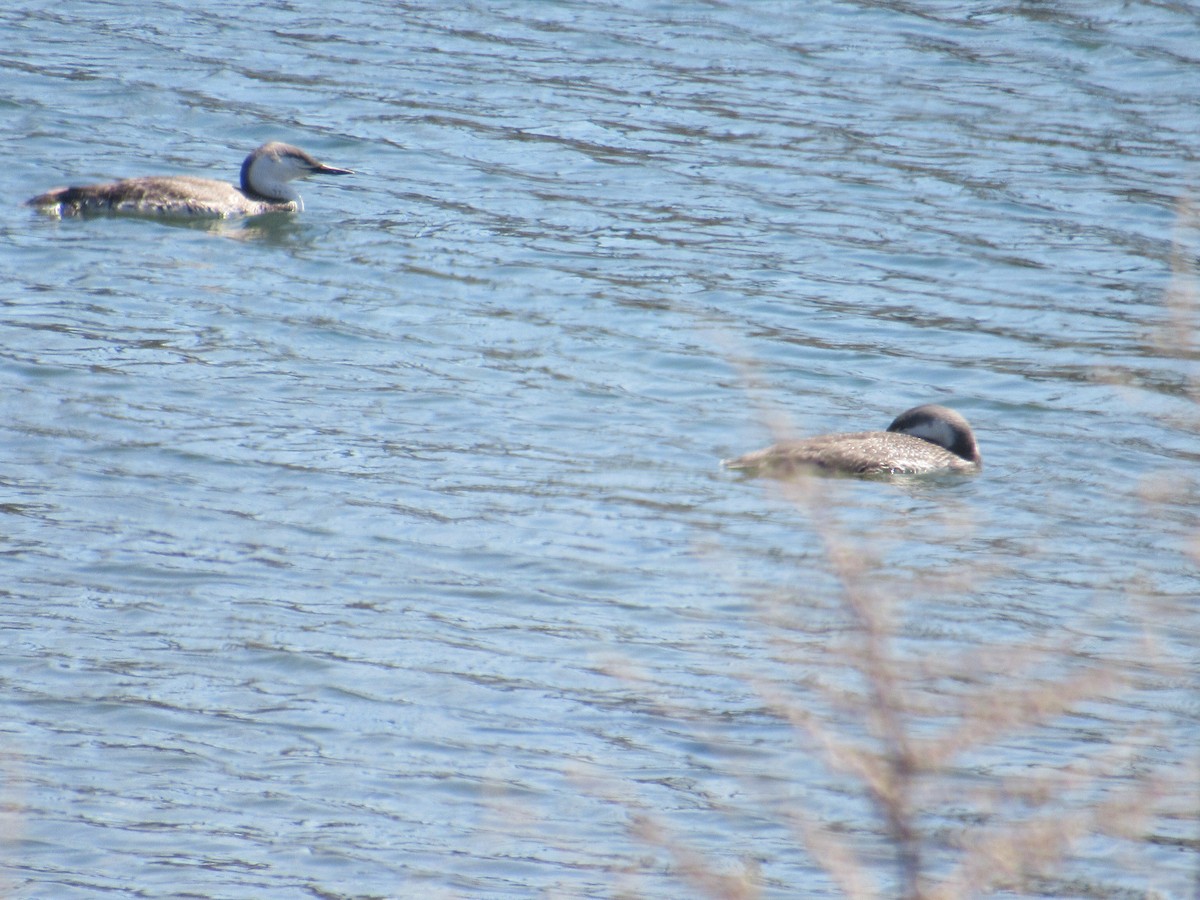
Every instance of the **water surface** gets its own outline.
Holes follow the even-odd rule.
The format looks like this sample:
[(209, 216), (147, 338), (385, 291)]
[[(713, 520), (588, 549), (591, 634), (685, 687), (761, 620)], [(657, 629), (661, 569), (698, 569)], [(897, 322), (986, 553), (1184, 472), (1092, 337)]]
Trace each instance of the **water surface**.
[[(1198, 823), (1180, 772), (1196, 742), (1196, 207), (1200, 18), (1188, 5), (642, 3), (388, 4), (18, 3), (0, 15), (4, 299), (0, 325), (0, 512), (3, 516), (4, 891), (14, 896), (213, 896), (676, 897), (693, 893), (672, 850), (697, 850), (718, 873), (758, 872), (763, 896), (837, 896), (838, 884), (797, 833), (797, 815), (844, 834), (886, 896), (894, 890), (891, 846), (856, 782), (833, 773), (776, 704), (780, 692), (851, 739), (863, 722), (826, 707), (819, 686), (858, 688), (844, 594), (854, 572), (896, 612), (894, 649), (902, 659), (987, 659), (984, 648), (1056, 647), (1045, 659), (1016, 655), (1006, 674), (1018, 685), (1056, 684), (1083, 669), (1138, 670), (1132, 682), (1089, 688), (1067, 714), (1003, 734), (953, 763), (964, 791), (1104, 757), (1089, 798), (1063, 797), (1062, 811), (1095, 808), (1154, 773), (1174, 784), (1131, 840), (1088, 834), (1027, 895), (1113, 896), (1124, 889), (1185, 896), (1195, 883)], [(930, 400), (956, 406), (975, 426), (987, 467), (980, 478), (946, 485), (829, 484), (815, 503), (720, 471), (717, 460), (767, 444), (775, 433), (882, 428), (902, 409)], [(307, 184), (302, 217), (205, 228), (116, 219), (49, 220), (18, 202), (55, 184), (177, 171), (234, 179), (244, 153), (267, 139), (288, 140), (358, 176)], [(927, 807), (934, 869), (942, 876), (981, 829), (962, 804), (940, 797)], [(916, 679), (931, 704), (987, 682), (983, 666), (958, 680)], [(642, 819), (671, 835), (661, 843), (630, 825)], [(940, 719), (914, 718), (917, 734), (936, 734)]]

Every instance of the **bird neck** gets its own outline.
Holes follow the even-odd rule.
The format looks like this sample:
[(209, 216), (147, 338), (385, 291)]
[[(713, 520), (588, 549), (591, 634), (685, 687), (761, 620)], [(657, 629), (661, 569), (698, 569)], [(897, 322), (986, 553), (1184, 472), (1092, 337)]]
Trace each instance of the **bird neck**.
[(274, 201), (295, 203), (298, 211), (303, 211), (303, 202), (299, 193), (284, 179), (274, 177), (272, 173), (261, 166), (246, 165), (241, 174), (241, 186), (243, 193), (253, 197), (263, 198)]

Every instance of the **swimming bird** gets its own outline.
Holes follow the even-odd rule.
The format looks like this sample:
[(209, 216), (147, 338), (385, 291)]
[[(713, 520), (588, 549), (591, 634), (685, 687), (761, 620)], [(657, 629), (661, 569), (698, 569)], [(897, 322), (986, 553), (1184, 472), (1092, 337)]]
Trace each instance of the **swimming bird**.
[(240, 187), (226, 182), (189, 176), (157, 176), (130, 178), (102, 184), (57, 188), (27, 200), (25, 205), (41, 208), (54, 215), (72, 216), (90, 213), (110, 213), (170, 217), (218, 217), (251, 216), (274, 212), (302, 212), (304, 207), (301, 196), (288, 182), (315, 174), (334, 175), (354, 174), (351, 170), (326, 165), (297, 147), (279, 142), (268, 142), (247, 155), (241, 169)]
[(807, 439), (787, 441), (723, 462), (727, 468), (779, 478), (800, 473), (876, 477), (946, 473), (968, 474), (982, 470), (982, 460), (973, 432), (963, 415), (934, 403), (911, 408), (898, 416), (885, 431), (830, 434)]

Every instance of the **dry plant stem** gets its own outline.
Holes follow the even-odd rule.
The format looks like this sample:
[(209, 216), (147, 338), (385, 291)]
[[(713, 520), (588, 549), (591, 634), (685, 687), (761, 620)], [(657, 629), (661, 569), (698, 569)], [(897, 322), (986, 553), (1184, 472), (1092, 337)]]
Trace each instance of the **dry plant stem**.
[[(671, 856), (673, 873), (693, 887), (697, 896), (711, 897), (715, 900), (757, 900), (761, 895), (761, 874), (758, 864), (752, 859), (742, 861), (740, 870), (731, 874), (718, 871), (709, 857), (692, 849), (661, 820), (630, 799), (617, 783), (583, 770), (575, 770), (573, 777), (585, 792), (628, 809), (630, 816), (629, 832), (643, 844), (660, 848)], [(603, 666), (607, 674), (626, 682), (645, 686), (653, 691), (659, 686), (654, 679), (625, 660), (615, 659)], [(664, 716), (684, 720), (692, 716), (687, 710), (656, 697), (654, 703)]]
[(670, 853), (674, 861), (675, 869), (688, 884), (705, 896), (711, 897), (715, 900), (756, 900), (760, 895), (757, 873), (745, 865), (740, 875), (727, 875), (715, 872), (707, 859), (667, 833), (664, 827), (645, 816), (638, 816), (633, 823), (633, 832), (645, 843), (661, 847)]
[(1066, 769), (1039, 776), (1022, 776), (1003, 780), (992, 789), (973, 794), (973, 802), (977, 809), (988, 810), (988, 816), (1015, 800), (1044, 813), (997, 826), (975, 828), (961, 847), (961, 859), (953, 873), (928, 895), (930, 900), (950, 900), (1004, 887), (1019, 887), (1034, 875), (1046, 874), (1068, 854), (1072, 846), (1089, 833), (1100, 832), (1133, 836), (1139, 833), (1148, 810), (1167, 788), (1166, 776), (1137, 778), (1107, 801), (1068, 812), (1054, 806), (1054, 800), (1070, 790), (1104, 783), (1133, 760), (1134, 746), (1125, 743)]
[[(930, 741), (920, 742), (919, 757), (928, 768), (940, 768), (962, 753), (973, 748), (986, 746), (1000, 736), (1047, 722), (1066, 713), (1077, 703), (1110, 692), (1116, 685), (1126, 685), (1126, 680), (1113, 672), (1096, 666), (1077, 675), (1050, 682), (1033, 682), (1017, 689), (991, 688), (988, 703), (980, 703), (978, 698), (969, 698), (956, 713), (958, 724), (948, 735)], [(965, 660), (959, 671), (968, 671)]]
[[(1200, 274), (1197, 263), (1200, 240), (1200, 211), (1197, 207), (1192, 190), (1181, 195), (1176, 205), (1171, 257), (1171, 279), (1165, 297), (1169, 318), (1169, 328), (1159, 330), (1156, 342), (1164, 351), (1181, 359), (1196, 359), (1196, 337), (1200, 330), (1196, 316), (1200, 309)], [(1187, 392), (1193, 404), (1200, 402), (1200, 381), (1193, 375), (1187, 380)], [(1193, 892), (1194, 900), (1200, 900), (1200, 853), (1197, 853)], [(1194, 544), (1193, 556), (1200, 561), (1200, 544)], [(1200, 785), (1195, 785), (1197, 804), (1200, 808)], [(1190, 424), (1195, 430), (1198, 424), (1194, 421)], [(1200, 683), (1194, 688), (1200, 695)]]
[[(760, 691), (767, 706), (815, 742), (825, 763), (831, 771), (843, 773), (866, 785), (880, 783), (880, 773), (874, 754), (856, 748), (825, 725), (815, 716), (798, 706), (794, 700), (781, 694), (776, 688), (760, 684)], [(833, 836), (824, 826), (808, 818), (803, 809), (795, 807), (790, 814), (790, 819), (803, 838), (803, 843), (826, 872), (836, 880), (845, 895), (853, 900), (866, 900), (880, 896), (878, 890), (867, 885), (866, 876), (868, 868), (847, 844)]]
[[(863, 677), (863, 693), (847, 695), (817, 683), (826, 700), (861, 719), (871, 740), (870, 747), (858, 747), (817, 716), (775, 692), (769, 698), (771, 705), (812, 738), (830, 769), (855, 777), (877, 811), (896, 852), (899, 895), (908, 900), (969, 896), (995, 886), (1017, 883), (1061, 860), (1078, 840), (1090, 832), (1105, 830), (1105, 816), (1122, 812), (1122, 821), (1134, 821), (1133, 811), (1150, 797), (1144, 783), (1100, 806), (1069, 815), (1037, 816), (997, 828), (972, 828), (955, 871), (931, 884), (924, 853), (930, 836), (920, 828), (920, 810), (940, 788), (939, 778), (963, 752), (986, 747), (1004, 735), (1025, 730), (1067, 714), (1079, 702), (1130, 686), (1122, 666), (1101, 660), (1074, 675), (1028, 680), (1019, 686), (968, 694), (949, 707), (926, 708), (904, 687), (913, 681), (975, 672), (981, 679), (1011, 671), (1030, 672), (1074, 655), (1069, 644), (981, 649), (943, 659), (903, 662), (892, 644), (898, 628), (891, 615), (892, 584), (879, 585), (880, 562), (844, 539), (823, 483), (801, 481), (785, 486), (789, 498), (809, 515), (823, 543), (823, 555), (841, 587), (839, 601), (855, 639), (846, 651), (848, 663)], [(1123, 744), (1114, 759), (1095, 759), (1090, 767), (1056, 772), (1043, 779), (1024, 777), (1003, 781), (992, 794), (973, 793), (973, 807), (997, 812), (1022, 796), (1028, 806), (1044, 809), (1072, 785), (1091, 784), (1112, 777), (1131, 749)], [(819, 847), (813, 840), (814, 828), (805, 833), (806, 842), (834, 875), (847, 869), (850, 851), (827, 833)], [(918, 739), (912, 732), (921, 714), (951, 715), (955, 725), (937, 737)], [(952, 806), (964, 799), (956, 791), (941, 797), (939, 804)]]
[[(872, 567), (841, 538), (840, 530), (828, 511), (836, 507), (825, 499), (824, 487), (814, 479), (804, 478), (788, 484), (789, 497), (813, 517), (824, 546), (824, 553), (842, 587), (842, 602), (862, 640), (858, 660), (868, 694), (862, 703), (869, 732), (878, 744), (878, 753), (854, 754), (872, 803), (876, 806), (897, 849), (898, 875), (904, 898), (918, 900), (925, 896), (922, 885), (922, 836), (918, 828), (913, 796), (921, 769), (906, 726), (902, 681), (895, 667), (889, 639), (892, 631), (887, 598), (872, 589), (865, 575)], [(826, 741), (827, 751), (843, 753), (847, 748)]]
[(922, 866), (920, 837), (916, 827), (912, 797), (914, 782), (918, 770), (903, 718), (899, 684), (889, 651), (887, 626), (881, 614), (854, 584), (843, 581), (846, 586), (845, 602), (864, 638), (863, 661), (869, 696), (867, 707), (869, 729), (880, 743), (884, 777), (873, 792), (873, 799), (884, 816), (888, 830), (897, 844), (901, 883), (907, 897), (918, 898), (922, 895), (920, 880)]
[(833, 838), (822, 826), (803, 817), (800, 811), (793, 811), (793, 827), (798, 827), (802, 846), (807, 847), (815, 859), (837, 883), (843, 895), (851, 900), (873, 900), (879, 893), (867, 884), (866, 868), (845, 842)]

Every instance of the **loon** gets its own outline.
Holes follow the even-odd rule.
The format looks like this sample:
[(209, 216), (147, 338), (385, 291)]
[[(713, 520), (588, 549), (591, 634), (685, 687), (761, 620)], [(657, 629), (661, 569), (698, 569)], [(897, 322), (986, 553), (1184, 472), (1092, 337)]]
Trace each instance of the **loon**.
[(969, 474), (982, 470), (982, 459), (973, 433), (965, 418), (953, 410), (936, 404), (926, 404), (911, 409), (899, 415), (885, 431), (831, 434), (800, 440), (787, 441), (723, 462), (727, 468), (779, 478), (806, 473), (884, 478), (896, 475), (923, 475), (947, 473)]
[(73, 216), (91, 213), (115, 213), (169, 217), (216, 217), (251, 216), (275, 212), (303, 212), (304, 206), (300, 194), (287, 182), (316, 174), (334, 175), (355, 174), (350, 170), (326, 165), (297, 147), (279, 142), (269, 142), (257, 148), (246, 157), (241, 169), (240, 188), (226, 182), (187, 176), (160, 176), (140, 177), (93, 185), (57, 188), (29, 199), (25, 205), (40, 208), (57, 216)]

